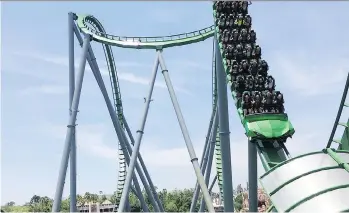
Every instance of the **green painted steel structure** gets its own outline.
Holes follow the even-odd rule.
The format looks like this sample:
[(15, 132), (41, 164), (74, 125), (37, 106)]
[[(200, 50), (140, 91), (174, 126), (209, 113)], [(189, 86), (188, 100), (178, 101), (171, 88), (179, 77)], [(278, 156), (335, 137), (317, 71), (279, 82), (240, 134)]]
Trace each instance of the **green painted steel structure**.
[[(144, 49), (162, 49), (177, 46), (181, 46), (203, 41), (215, 35), (219, 38), (219, 30), (213, 26), (192, 32), (169, 36), (149, 37), (132, 37), (108, 35), (99, 21), (93, 15), (76, 15), (77, 19), (76, 23), (80, 31), (91, 36), (93, 40), (103, 44), (105, 54), (108, 66), (113, 93), (114, 103), (120, 119), (122, 122), (123, 114), (121, 96), (117, 75), (117, 71), (115, 67), (111, 46), (116, 46), (121, 48)], [(271, 173), (286, 164), (305, 155), (304, 155), (290, 159), (277, 153), (280, 149), (270, 145), (272, 141), (281, 138), (285, 141), (289, 137), (293, 135), (295, 131), (287, 115), (288, 114), (260, 114), (248, 116), (244, 116), (237, 99), (235, 91), (231, 91), (231, 95), (235, 102), (236, 109), (244, 127), (246, 136), (255, 143), (260, 154), (261, 161), (266, 172), (261, 178)], [(349, 172), (349, 167), (347, 162), (341, 162), (336, 153), (349, 151), (349, 120), (343, 124), (336, 121), (335, 126), (341, 125), (345, 127), (342, 139), (333, 141), (339, 143), (338, 152), (331, 149), (322, 150), (338, 162), (339, 165)], [(217, 134), (215, 152), (218, 181), (219, 187), (222, 195), (223, 182), (222, 177), (222, 161), (219, 139), (219, 134)], [(215, 57), (213, 57), (213, 78), (212, 82), (213, 88), (213, 106), (216, 102)], [(342, 100), (337, 117), (342, 113), (342, 108), (348, 106)], [(226, 67), (224, 67), (227, 74), (227, 83), (231, 86), (231, 80)], [(119, 177), (119, 184), (118, 189), (122, 187), (123, 182), (121, 176), (125, 176), (124, 174)], [(343, 96), (344, 97), (348, 89), (349, 74)], [(277, 206), (272, 206), (269, 211), (277, 210)], [(120, 158), (123, 158), (122, 153), (126, 150), (121, 150)], [(275, 192), (268, 192), (271, 197)], [(289, 211), (296, 207), (296, 203), (295, 206), (289, 209)], [(220, 44), (218, 48), (222, 49)], [(286, 186), (286, 183), (280, 187)], [(311, 155), (311, 152), (306, 155)], [(300, 177), (293, 177), (295, 179)], [(213, 11), (215, 17), (215, 11)]]

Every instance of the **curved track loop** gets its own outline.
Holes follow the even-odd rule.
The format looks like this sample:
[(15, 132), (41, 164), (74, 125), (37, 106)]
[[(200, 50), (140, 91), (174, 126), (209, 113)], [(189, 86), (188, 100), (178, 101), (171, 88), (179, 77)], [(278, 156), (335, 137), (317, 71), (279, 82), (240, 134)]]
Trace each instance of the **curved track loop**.
[[(107, 64), (111, 84), (113, 100), (115, 108), (117, 112), (118, 117), (123, 128), (124, 128), (123, 121), (123, 116), (124, 118), (123, 111), (122, 102), (120, 88), (118, 80), (117, 72), (113, 55), (112, 48), (108, 44), (102, 43), (103, 49)], [(126, 173), (126, 164), (124, 154), (127, 151), (122, 149), (120, 143), (118, 144), (119, 166), (119, 170), (117, 188), (117, 201), (116, 205), (118, 205), (120, 200), (125, 181)], [(90, 29), (96, 31), (100, 32), (105, 33), (105, 30), (100, 22), (96, 19), (90, 23)]]
[(77, 23), (80, 30), (84, 33), (91, 35), (94, 40), (107, 45), (116, 46), (123, 48), (142, 49), (162, 49), (170, 47), (187, 45), (192, 43), (196, 43), (204, 40), (213, 36), (215, 31), (213, 25), (196, 31), (174, 35), (167, 36), (149, 37), (131, 37), (111, 35), (107, 34), (106, 32), (98, 28), (91, 28), (89, 25), (95, 26), (101, 23), (92, 15), (78, 15)]

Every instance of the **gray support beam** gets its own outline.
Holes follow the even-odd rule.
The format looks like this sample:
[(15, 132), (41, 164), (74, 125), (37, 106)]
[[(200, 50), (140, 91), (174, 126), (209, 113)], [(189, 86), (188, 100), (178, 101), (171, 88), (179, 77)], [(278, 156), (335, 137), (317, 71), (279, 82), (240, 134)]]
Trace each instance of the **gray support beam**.
[[(210, 138), (210, 144), (209, 155), (208, 160), (207, 167), (205, 175), (205, 183), (208, 187), (210, 178), (212, 165), (213, 161), (214, 151), (216, 140), (217, 131), (218, 127), (219, 117), (218, 112), (216, 111), (214, 119), (214, 122), (212, 132)], [(199, 212), (204, 212), (205, 208), (205, 204), (204, 199), (201, 199), (201, 202)]]
[(219, 124), (220, 138), (221, 148), (222, 162), (223, 182), (224, 210), (227, 212), (234, 212), (233, 195), (233, 188), (232, 177), (231, 160), (230, 143), (229, 120), (228, 108), (227, 91), (226, 76), (223, 65), (223, 62), (219, 48), (219, 44), (216, 38), (216, 64), (217, 86), (218, 102)]
[[(127, 150), (126, 146), (128, 143), (125, 134), (122, 129), (118, 119), (116, 113), (113, 108), (113, 106), (109, 98), (107, 91), (100, 73), (98, 65), (92, 49), (90, 45), (89, 45), (88, 49), (89, 53), (87, 56), (87, 60), (92, 70), (104, 98), (110, 115), (116, 132), (121, 145), (123, 150)], [(80, 45), (82, 45), (82, 38), (76, 25), (74, 23), (74, 32), (78, 40)], [(149, 212), (149, 209), (148, 209), (143, 196), (144, 195), (140, 194), (140, 201), (144, 212)], [(133, 179), (135, 187), (137, 191), (141, 192), (141, 189), (138, 182), (136, 175), (134, 175), (134, 179)], [(125, 153), (125, 158), (127, 163), (129, 163), (130, 158), (128, 153)], [(143, 182), (144, 181), (146, 180), (143, 180), (141, 174), (140, 176)], [(137, 173), (138, 172), (139, 173), (138, 169), (136, 164)]]
[(68, 164), (69, 156), (71, 148), (71, 144), (73, 133), (73, 128), (76, 124), (76, 120), (81, 92), (82, 88), (84, 74), (86, 63), (86, 59), (90, 42), (91, 39), (89, 35), (86, 35), (83, 43), (82, 54), (79, 65), (79, 69), (77, 75), (76, 86), (73, 97), (71, 106), (72, 112), (71, 116), (69, 118), (63, 152), (59, 173), (53, 205), (52, 212), (59, 212), (61, 203), (62, 196), (66, 175)]
[[(150, 187), (154, 197), (159, 207), (161, 212), (165, 212), (162, 204), (159, 198), (155, 187), (152, 181), (149, 173), (146, 167), (143, 159), (141, 155), (141, 153), (139, 153), (138, 158), (145, 175)], [(133, 137), (132, 132), (130, 129), (126, 120), (124, 116), (123, 120), (124, 122), (124, 126), (128, 135), (130, 139), (132, 144), (135, 144), (135, 141)], [(128, 148), (131, 149), (131, 145), (129, 144), (127, 144)]]
[[(209, 141), (212, 128), (213, 124), (213, 121), (217, 110), (216, 107), (212, 109), (211, 117), (210, 119), (208, 131), (206, 135), (206, 138), (203, 152), (200, 164), (200, 168), (203, 176), (205, 173), (207, 162), (207, 161), (209, 154)], [(198, 184), (198, 182), (196, 182), (196, 183), (192, 200), (190, 208), (190, 212), (194, 212), (197, 202), (199, 196), (200, 188)]]
[(199, 166), (198, 159), (196, 156), (195, 151), (193, 146), (184, 120), (175, 92), (170, 78), (161, 52), (159, 54), (159, 60), (163, 75), (167, 86), (172, 103), (179, 123), (185, 142), (190, 156), (191, 161), (195, 171), (197, 178), (199, 184), (203, 193), (203, 196), (208, 206), (209, 213), (210, 212), (214, 212), (214, 209), (211, 198), (209, 193)]
[(248, 144), (248, 182), (249, 205), (249, 212), (258, 212), (258, 199), (257, 195), (258, 185), (257, 163), (257, 147), (256, 141), (250, 141), (249, 139)]
[(209, 188), (209, 193), (211, 193), (215, 183), (217, 180), (217, 175), (215, 175), (214, 179), (213, 179), (211, 184)]
[[(137, 140), (133, 147), (132, 152), (130, 163), (128, 168), (124, 187), (121, 198), (119, 209), (119, 211), (123, 210), (128, 196), (132, 178), (134, 171), (135, 166), (139, 152), (141, 143), (142, 137), (144, 133), (145, 126), (151, 100), (155, 82), (156, 80), (157, 72), (159, 63), (158, 54), (157, 54), (153, 70), (152, 77), (149, 84), (149, 91), (147, 96), (146, 101), (144, 112), (139, 130), (137, 131), (138, 135)], [(157, 202), (154, 201), (154, 209), (159, 212), (160, 210), (158, 206)], [(153, 193), (151, 193), (151, 196), (153, 196)]]
[[(71, 107), (74, 94), (75, 84), (75, 73), (74, 50), (74, 31), (73, 27), (74, 21), (74, 14), (70, 12), (69, 14), (68, 12), (68, 36), (69, 54), (68, 52), (69, 58), (69, 114), (71, 115), (72, 110)], [(76, 177), (77, 173), (76, 168), (77, 163), (76, 162), (76, 132), (75, 125), (72, 129), (71, 149), (70, 152), (70, 212), (77, 212), (76, 199), (77, 194), (76, 193)]]

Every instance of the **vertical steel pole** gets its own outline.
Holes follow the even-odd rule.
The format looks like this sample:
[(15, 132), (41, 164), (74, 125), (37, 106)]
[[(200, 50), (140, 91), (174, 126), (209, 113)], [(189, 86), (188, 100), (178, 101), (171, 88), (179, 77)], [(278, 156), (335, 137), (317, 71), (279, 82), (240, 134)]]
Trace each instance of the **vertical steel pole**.
[(248, 182), (249, 189), (248, 187), (249, 193), (248, 191), (249, 203), (249, 212), (258, 212), (258, 198), (257, 194), (258, 186), (257, 161), (257, 147), (256, 141), (250, 140), (248, 142)]
[(224, 203), (224, 211), (229, 212), (234, 212), (233, 195), (232, 172), (231, 165), (230, 139), (229, 124), (228, 104), (227, 95), (226, 75), (224, 70), (222, 57), (219, 48), (219, 44), (216, 37), (216, 66), (217, 84), (218, 102), (219, 124), (220, 137), (222, 160), (223, 184), (224, 185), (223, 189)]
[(170, 78), (161, 52), (159, 54), (159, 60), (163, 75), (167, 86), (172, 103), (179, 123), (185, 142), (191, 159), (192, 164), (194, 168), (197, 178), (199, 184), (203, 193), (203, 196), (207, 204), (209, 212), (214, 212), (214, 209), (211, 198), (209, 193), (199, 166), (198, 159), (196, 156), (195, 151), (193, 146), (184, 120), (175, 92)]
[(212, 190), (216, 181), (217, 181), (217, 175), (215, 175), (214, 179), (213, 179), (211, 184), (209, 188), (209, 192), (210, 194)]
[[(200, 164), (200, 168), (203, 176), (205, 173), (207, 161), (209, 154), (209, 141), (212, 128), (213, 124), (214, 117), (216, 113), (217, 110), (216, 107), (212, 109), (211, 117), (210, 119), (208, 131), (206, 135), (205, 145), (204, 148)], [(200, 188), (198, 184), (198, 182), (196, 182), (196, 183), (192, 200), (190, 208), (190, 212), (194, 212), (197, 202), (199, 196)]]
[[(216, 111), (214, 119), (214, 122), (212, 132), (210, 138), (210, 144), (209, 155), (208, 160), (207, 167), (205, 175), (205, 182), (208, 187), (209, 183), (211, 172), (212, 165), (214, 153), (214, 151), (216, 140), (217, 131), (218, 127), (219, 117), (218, 112)], [(204, 212), (205, 208), (205, 204), (204, 199), (201, 199), (201, 202), (199, 212)]]
[[(132, 178), (134, 171), (135, 166), (140, 148), (142, 137), (144, 133), (145, 126), (151, 100), (157, 73), (159, 63), (159, 59), (158, 52), (157, 54), (152, 75), (152, 77), (149, 84), (150, 85), (149, 90), (146, 101), (143, 117), (141, 122), (140, 129), (137, 131), (138, 135), (137, 140), (133, 147), (132, 152), (130, 163), (127, 172), (125, 183), (120, 202), (119, 210), (124, 208), (125, 202), (128, 196)], [(157, 205), (156, 201), (155, 204)], [(156, 208), (155, 205), (154, 208)], [(157, 210), (160, 211), (160, 209)]]
[[(109, 98), (102, 78), (92, 49), (90, 45), (89, 45), (88, 49), (89, 53), (87, 56), (87, 60), (91, 68), (94, 75), (99, 86), (106, 103), (110, 116), (113, 122), (114, 128), (117, 134), (119, 140), (122, 147), (122, 149), (127, 150), (126, 146), (128, 143), (125, 135), (122, 129), (118, 119), (116, 113), (113, 108), (113, 106)], [(82, 38), (76, 25), (74, 23), (73, 28), (74, 26), (74, 32), (78, 40), (80, 45), (82, 45)], [(146, 204), (142, 194), (140, 194), (140, 201), (144, 212), (149, 212), (149, 210)], [(138, 181), (136, 176), (135, 175), (133, 180), (136, 190), (141, 191)], [(129, 162), (129, 157), (128, 153), (125, 153), (125, 156), (126, 162)], [(136, 163), (136, 168), (138, 172), (140, 172), (139, 171)], [(140, 175), (140, 176), (142, 180), (142, 176)], [(120, 129), (117, 128), (119, 127)]]
[[(141, 153), (139, 153), (138, 158), (145, 175), (148, 182), (151, 190), (156, 201), (159, 207), (161, 212), (164, 212), (164, 209), (162, 204), (159, 198), (155, 187), (152, 181), (149, 173), (146, 167), (143, 159), (141, 155)], [(125, 118), (124, 116), (123, 120), (126, 131), (130, 139), (132, 144), (135, 144), (135, 140), (134, 139), (131, 131)], [(131, 146), (128, 142), (127, 145), (130, 150), (131, 148)]]
[(69, 153), (71, 149), (71, 141), (73, 134), (73, 128), (76, 124), (76, 120), (81, 92), (82, 88), (84, 74), (86, 63), (86, 59), (88, 51), (90, 40), (90, 36), (86, 34), (83, 44), (82, 52), (82, 56), (80, 62), (79, 70), (77, 74), (77, 80), (71, 107), (72, 111), (71, 115), (68, 122), (64, 148), (61, 163), (57, 185), (53, 205), (52, 212), (59, 212), (61, 203), (62, 196), (66, 175), (68, 164), (69, 157)]
[[(70, 12), (68, 15), (68, 28), (69, 56), (69, 106), (70, 116), (72, 111), (71, 106), (74, 94), (75, 84), (75, 78), (74, 45), (74, 31), (73, 27), (74, 21), (74, 14)], [(70, 212), (77, 212), (76, 199), (76, 163), (76, 132), (75, 125), (72, 129), (71, 149), (70, 152)]]

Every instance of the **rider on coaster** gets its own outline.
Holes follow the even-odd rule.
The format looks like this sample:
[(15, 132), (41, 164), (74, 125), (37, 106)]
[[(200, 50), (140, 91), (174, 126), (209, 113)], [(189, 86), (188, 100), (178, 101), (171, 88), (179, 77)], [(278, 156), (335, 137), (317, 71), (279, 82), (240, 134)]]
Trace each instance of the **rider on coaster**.
[(223, 1), (223, 7), (225, 12), (227, 12), (231, 11), (232, 6), (230, 2), (226, 1)]
[(243, 48), (242, 44), (237, 44), (234, 52), (234, 56), (236, 57), (236, 60), (240, 61), (242, 59), (243, 55)]
[(234, 25), (234, 20), (235, 16), (234, 13), (230, 13), (228, 18), (227, 23), (228, 28), (230, 28), (231, 29)]
[(258, 64), (256, 59), (252, 59), (251, 58), (250, 63), (249, 71), (252, 76), (255, 76), (258, 72)]
[(247, 41), (247, 37), (248, 33), (246, 29), (242, 29), (238, 38), (238, 41), (241, 42), (246, 43)]
[(246, 14), (248, 13), (248, 1), (239, 1), (239, 5), (241, 9), (240, 12)]
[(244, 60), (241, 61), (241, 65), (242, 69), (245, 74), (248, 74), (249, 70), (249, 66), (248, 61), (244, 59)]
[(243, 26), (247, 28), (250, 28), (251, 27), (252, 19), (250, 15), (246, 15), (244, 18), (243, 22)]
[(252, 57), (256, 59), (261, 57), (261, 49), (259, 45), (255, 45), (255, 46), (252, 51)]
[(273, 96), (271, 92), (269, 91), (267, 91), (266, 94), (266, 96), (264, 100), (263, 99), (264, 105), (264, 111), (267, 112), (272, 112), (273, 108), (272, 106), (273, 104)]
[(231, 32), (231, 37), (230, 38), (231, 42), (237, 42), (239, 37), (239, 31), (237, 29), (233, 29), (232, 34)]
[(254, 94), (254, 98), (252, 102), (252, 106), (253, 106), (254, 113), (263, 113), (262, 103), (261, 94), (259, 91), (256, 91)]
[(281, 92), (277, 91), (276, 90), (273, 94), (273, 99), (276, 111), (279, 113), (284, 113), (284, 105), (283, 107), (284, 101), (283, 94)]
[(252, 113), (252, 106), (250, 94), (249, 92), (245, 91), (242, 96), (242, 98), (241, 107), (243, 111), (243, 115), (245, 116)]
[(235, 90), (237, 92), (237, 96), (240, 97), (241, 97), (242, 92), (244, 92), (246, 88), (245, 81), (245, 79), (243, 75), (238, 75), (236, 79), (236, 84), (237, 82)]
[(224, 29), (226, 25), (226, 18), (224, 14), (221, 14), (219, 18), (218, 24), (220, 29)]
[(267, 77), (268, 73), (267, 74), (269, 67), (266, 61), (264, 60), (259, 60), (258, 63), (258, 73), (264, 77), (265, 78)]
[(245, 51), (245, 55), (247, 59), (250, 59), (252, 54), (252, 48), (251, 44), (246, 43), (248, 44), (246, 44), (244, 49)]
[(243, 19), (244, 19), (243, 15), (239, 14), (235, 20), (234, 24), (236, 28), (237, 27), (240, 28), (243, 24)]
[(255, 43), (256, 39), (256, 34), (254, 30), (251, 30), (248, 34), (247, 38), (248, 42), (253, 43)]
[(223, 32), (222, 38), (222, 42), (224, 43), (228, 43), (230, 36), (231, 33), (230, 32), (228, 29), (225, 29)]
[(246, 77), (246, 81), (247, 89), (250, 91), (254, 90), (254, 77), (251, 75), (247, 75)]
[(273, 91), (275, 88), (275, 81), (274, 79), (270, 74), (267, 78), (265, 88), (266, 89), (270, 91)]

